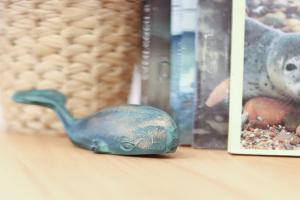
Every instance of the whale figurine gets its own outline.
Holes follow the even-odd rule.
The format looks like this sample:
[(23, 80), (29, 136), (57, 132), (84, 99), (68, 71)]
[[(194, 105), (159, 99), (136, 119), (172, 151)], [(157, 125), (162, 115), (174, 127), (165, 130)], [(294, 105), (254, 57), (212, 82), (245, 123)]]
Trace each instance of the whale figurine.
[(67, 133), (71, 141), (76, 145), (83, 148), (94, 151), (96, 153), (102, 153), (122, 155), (150, 155), (172, 153), (176, 151), (178, 144), (178, 136), (176, 124), (168, 114), (161, 110), (150, 106), (134, 105), (124, 105), (108, 108), (84, 118), (78, 119), (73, 118), (67, 110), (65, 106), (66, 100), (65, 96), (56, 90), (28, 90), (16, 92), (13, 96), (13, 100), (18, 103), (38, 105), (50, 108), (54, 110), (62, 122)]

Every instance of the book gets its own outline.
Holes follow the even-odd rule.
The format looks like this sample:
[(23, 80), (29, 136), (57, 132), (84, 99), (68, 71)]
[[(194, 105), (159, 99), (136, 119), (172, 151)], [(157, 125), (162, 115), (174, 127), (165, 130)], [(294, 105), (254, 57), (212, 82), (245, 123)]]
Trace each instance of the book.
[(197, 0), (172, 0), (171, 17), (171, 89), (170, 93), (171, 97), (170, 99), (171, 113), (178, 127), (179, 136), (179, 140), (181, 144), (190, 145), (192, 144), (192, 134), (193, 126), (195, 91), (195, 78), (196, 62), (195, 43), (196, 37), (195, 37), (197, 9)]
[(227, 145), (229, 107), (228, 102), (229, 79), (230, 65), (230, 49), (231, 27), (231, 12), (232, 4), (231, 0), (220, 0), (216, 1), (206, 0), (198, 0), (197, 31), (197, 54), (196, 58), (198, 63), (197, 72), (196, 89), (197, 93), (195, 111), (193, 135), (193, 146), (199, 148), (225, 149)]
[(296, 156), (300, 156), (300, 62), (300, 30), (298, 24), (300, 23), (299, 12), (300, 2), (295, 0), (278, 2), (274, 1), (252, 0), (244, 0), (242, 1), (234, 1), (233, 8), (232, 42), (230, 92), (230, 121), (228, 151), (235, 154), (275, 155)]
[(157, 107), (170, 113), (170, 105), (169, 101), (170, 97), (170, 16), (171, 0), (142, 0), (142, 28), (141, 32), (142, 38), (142, 49), (140, 69), (141, 77), (141, 103)]

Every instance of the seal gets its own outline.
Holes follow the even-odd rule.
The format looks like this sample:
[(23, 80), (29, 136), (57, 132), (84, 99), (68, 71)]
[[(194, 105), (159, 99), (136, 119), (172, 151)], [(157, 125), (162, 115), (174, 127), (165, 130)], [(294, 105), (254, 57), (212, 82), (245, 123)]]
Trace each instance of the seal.
[[(257, 21), (246, 17), (244, 56), (244, 65), (243, 84), (244, 88), (243, 93), (243, 100), (246, 101), (254, 97), (270, 97), (289, 102), (300, 103), (300, 33), (285, 33), (267, 26)], [(213, 90), (206, 102), (207, 106), (212, 107), (218, 104), (228, 97), (226, 90), (229, 86), (228, 80), (225, 80)]]
[(254, 97), (263, 96), (296, 102), (300, 102), (300, 33), (286, 33), (276, 30), (250, 18), (246, 18), (244, 61), (244, 90), (243, 99), (246, 100)]
[(27, 90), (14, 93), (13, 99), (18, 103), (38, 105), (53, 109), (61, 120), (70, 139), (77, 146), (94, 151), (96, 153), (102, 153), (122, 155), (145, 155), (162, 154), (175, 152), (178, 145), (178, 136), (176, 124), (168, 114), (163, 111), (153, 107), (137, 105), (122, 105), (108, 108), (86, 117), (78, 119), (74, 119), (65, 107), (66, 100), (64, 95), (57, 91), (53, 90)]

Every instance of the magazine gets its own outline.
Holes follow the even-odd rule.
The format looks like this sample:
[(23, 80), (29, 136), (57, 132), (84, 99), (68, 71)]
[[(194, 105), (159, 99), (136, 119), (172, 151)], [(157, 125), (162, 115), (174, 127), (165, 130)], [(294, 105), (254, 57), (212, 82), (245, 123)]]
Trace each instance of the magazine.
[(300, 38), (300, 31), (299, 27), (300, 21), (300, 1), (296, 0), (284, 1), (266, 0), (247, 0), (245, 1), (234, 1), (233, 10), (232, 51), (232, 55), (231, 59), (232, 65), (230, 88), (230, 124), (229, 144), (228, 152), (236, 154), (284, 155), (289, 156), (300, 156)]

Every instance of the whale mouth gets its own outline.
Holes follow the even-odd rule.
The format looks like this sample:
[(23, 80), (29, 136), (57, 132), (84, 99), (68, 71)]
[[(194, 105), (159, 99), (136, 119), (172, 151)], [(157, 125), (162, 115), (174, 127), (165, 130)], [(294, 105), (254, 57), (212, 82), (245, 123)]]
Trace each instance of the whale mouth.
[(169, 135), (167, 141), (168, 139), (167, 144), (167, 149), (166, 153), (174, 153), (176, 151), (179, 144), (178, 130), (176, 126), (173, 131), (170, 132), (173, 133)]
[(169, 151), (167, 152), (171, 153), (174, 153), (176, 151), (179, 144), (179, 139), (178, 138), (174, 138), (171, 143), (171, 147)]

